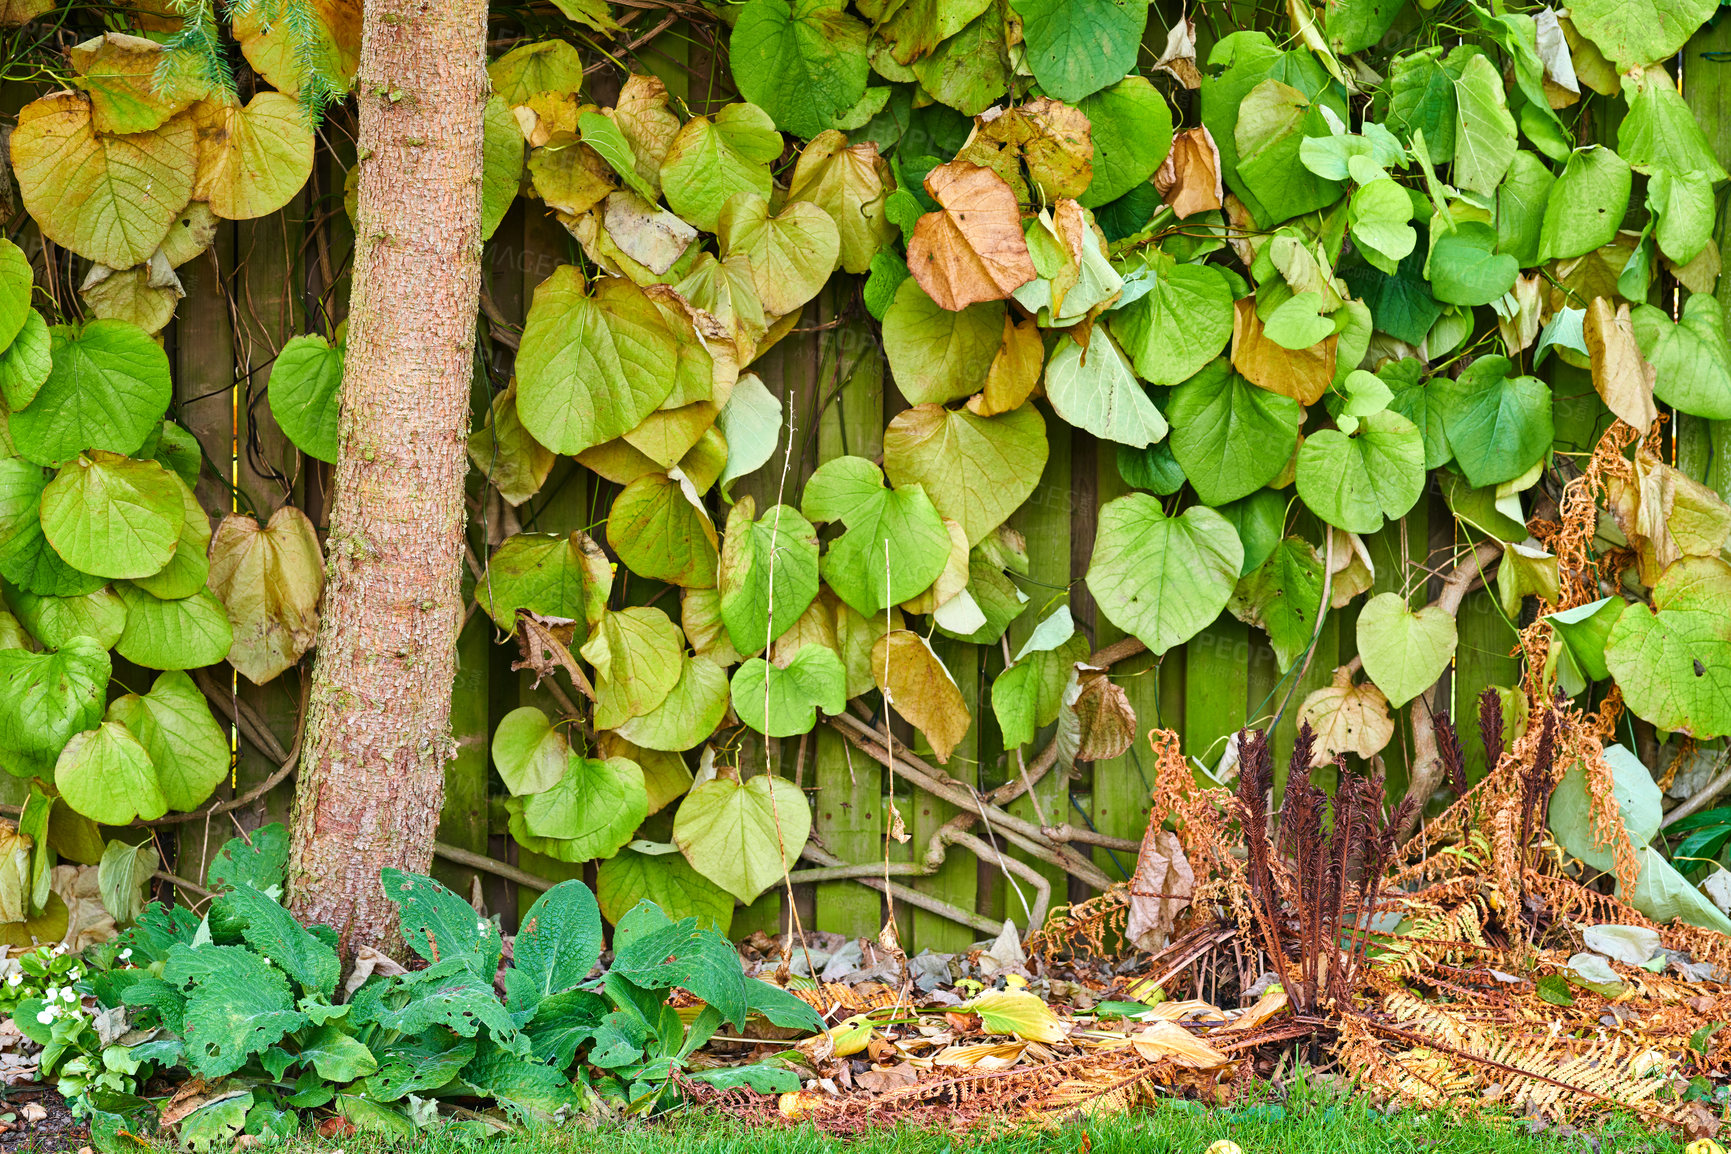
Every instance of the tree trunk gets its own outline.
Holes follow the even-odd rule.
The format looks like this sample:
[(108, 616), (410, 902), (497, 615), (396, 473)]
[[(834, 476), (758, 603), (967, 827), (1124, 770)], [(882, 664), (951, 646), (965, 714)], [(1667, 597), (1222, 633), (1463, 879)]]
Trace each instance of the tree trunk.
[(464, 482), (481, 246), (482, 113), (485, 99), (486, 0), (366, 0), (358, 92), (360, 170), (353, 282), (341, 407), (340, 445), (327, 550), (327, 592), (308, 708), (294, 812), (289, 880), (290, 906), (299, 917), (335, 927), (349, 956), (361, 945), (395, 944), (397, 918), (379, 883), (381, 867), (428, 870), (441, 803), (444, 765), (454, 751), (448, 725), (461, 615), (460, 573), (464, 547)]

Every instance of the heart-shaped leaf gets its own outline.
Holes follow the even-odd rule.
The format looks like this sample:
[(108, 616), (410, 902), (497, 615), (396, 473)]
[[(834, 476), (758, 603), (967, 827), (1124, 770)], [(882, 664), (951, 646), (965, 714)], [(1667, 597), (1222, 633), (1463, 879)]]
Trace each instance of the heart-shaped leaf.
[(750, 658), (735, 671), (730, 685), (734, 711), (747, 726), (770, 737), (787, 737), (809, 732), (815, 723), (817, 708), (832, 716), (840, 713), (846, 704), (846, 671), (835, 652), (821, 645), (807, 645), (800, 648), (783, 668), (759, 658)]
[(1087, 583), (1100, 609), (1113, 624), (1141, 640), (1158, 655), (1194, 636), (1218, 617), (1237, 585), (1244, 549), (1233, 526), (1212, 509), (1195, 505), (1177, 517), (1167, 517), (1156, 498), (1138, 493), (1112, 500), (1102, 507)]
[(719, 776), (693, 789), (681, 805), (674, 824), (674, 841), (694, 869), (747, 905), (778, 881), (797, 858), (810, 832), (811, 814), (803, 792), (790, 781), (767, 774), (758, 774), (742, 784), (735, 776)]
[(120, 723), (138, 739), (154, 768), (161, 793), (170, 809), (190, 811), (202, 804), (228, 775), (230, 764), (229, 738), (212, 715), (209, 704), (186, 672), (172, 671), (161, 674), (146, 695), (128, 694), (115, 700), (108, 708), (106, 720)]
[(1384, 694), (1391, 706), (1398, 707), (1413, 699), (1436, 682), (1454, 658), (1457, 636), (1455, 619), (1439, 606), (1428, 606), (1415, 612), (1397, 593), (1385, 592), (1372, 597), (1362, 608), (1357, 625), (1357, 643), (1366, 673)]
[(64, 466), (42, 492), (41, 524), (48, 541), (68, 563), (85, 572), (108, 578), (146, 577), (162, 570), (170, 562), (179, 541), (186, 510), (181, 483), (157, 462), (137, 460), (111, 453), (94, 451)]
[(148, 752), (129, 730), (119, 723), (111, 720), (71, 738), (57, 760), (54, 773), (55, 784), (64, 800), (77, 812), (103, 825), (126, 825), (138, 816), (148, 820), (162, 816), (168, 809)]
[(534, 706), (523, 706), (508, 712), (495, 729), (491, 749), (494, 765), (510, 793), (517, 796), (541, 793), (553, 787), (564, 774), (570, 753), (569, 745), (564, 735), (550, 723), (542, 710)]
[(628, 841), (647, 814), (647, 798), (641, 768), (625, 758), (593, 759), (572, 755), (560, 780), (547, 790), (524, 799), (523, 819), (532, 835), (566, 842), (567, 862), (609, 857)]

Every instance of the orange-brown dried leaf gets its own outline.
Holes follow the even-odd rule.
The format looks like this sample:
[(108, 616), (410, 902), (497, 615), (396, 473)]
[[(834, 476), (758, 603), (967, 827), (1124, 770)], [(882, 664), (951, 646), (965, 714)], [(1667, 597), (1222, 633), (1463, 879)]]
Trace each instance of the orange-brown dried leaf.
[(1020, 213), (1014, 192), (995, 171), (958, 160), (931, 170), (924, 185), (943, 208), (920, 217), (907, 250), (910, 273), (931, 298), (943, 308), (956, 312), (971, 304), (1008, 298), (1013, 290), (1037, 277), (1022, 230)]

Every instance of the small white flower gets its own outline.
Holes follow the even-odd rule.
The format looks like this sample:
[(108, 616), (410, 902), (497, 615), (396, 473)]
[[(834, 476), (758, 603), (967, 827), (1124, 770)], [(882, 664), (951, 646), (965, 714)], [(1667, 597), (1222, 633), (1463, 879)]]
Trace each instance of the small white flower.
[(49, 1025), (59, 1016), (59, 1007), (51, 1005), (46, 1007), (37, 1014), (37, 1019), (40, 1024)]
[(23, 979), (23, 975), (21, 971), (14, 971), (8, 978), (8, 985), (15, 987), (21, 985)]
[(123, 961), (131, 958), (133, 952), (131, 948), (128, 947), (119, 952), (118, 958)]
[(67, 951), (66, 944), (62, 943), (53, 947), (51, 954), (55, 956), (64, 955)]
[(82, 973), (81, 969), (73, 968), (68, 975), (69, 980), (74, 981), (82, 980)]
[(80, 1000), (75, 991), (70, 988), (64, 988), (61, 993), (61, 1000), (70, 1004), (77, 1004)]
[(58, 999), (59, 991), (58, 987), (49, 986), (44, 993), (44, 999), (51, 1002)]

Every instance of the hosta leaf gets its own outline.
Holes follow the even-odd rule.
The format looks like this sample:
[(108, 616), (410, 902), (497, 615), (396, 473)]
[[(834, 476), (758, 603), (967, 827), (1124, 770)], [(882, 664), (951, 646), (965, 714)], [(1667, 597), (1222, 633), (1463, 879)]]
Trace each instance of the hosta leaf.
[(73, 735), (60, 753), (54, 768), (54, 782), (62, 798), (77, 812), (105, 825), (127, 825), (137, 816), (148, 820), (162, 816), (168, 808), (148, 753), (133, 734), (119, 722), (101, 722), (95, 729)]
[(884, 469), (896, 487), (921, 486), (939, 513), (962, 526), (970, 548), (980, 543), (1030, 497), (1038, 485), (1048, 454), (1045, 424), (1033, 405), (1025, 405), (994, 417), (981, 417), (966, 409), (950, 410), (937, 405), (920, 405), (896, 415), (884, 432)]
[(1652, 590), (1652, 608), (1637, 604), (1629, 607), (1611, 628), (1605, 649), (1605, 665), (1634, 713), (1664, 730), (1682, 731), (1700, 741), (1731, 732), (1731, 622), (1724, 609), (1731, 592), (1731, 567), (1717, 557), (1686, 557), (1669, 566)]
[(222, 520), (211, 543), (209, 587), (224, 605), (234, 638), (228, 657), (234, 668), (256, 684), (264, 684), (296, 663), (313, 644), (318, 631), (318, 606), (324, 583), (322, 554), (313, 525), (299, 509), (287, 504), (275, 512), (265, 527), (243, 514), (230, 514)]
[(1236, 587), (1244, 551), (1234, 527), (1212, 509), (1195, 505), (1177, 517), (1167, 517), (1155, 497), (1134, 493), (1103, 505), (1086, 582), (1100, 609), (1115, 626), (1139, 638), (1158, 655), (1194, 636), (1218, 617)]
[(168, 670), (203, 668), (228, 658), (235, 637), (224, 606), (208, 589), (179, 600), (161, 600), (130, 584), (122, 584), (116, 589), (127, 610), (126, 627), (115, 649), (122, 657), (145, 668)]
[(110, 453), (94, 452), (64, 466), (41, 494), (42, 531), (62, 558), (82, 571), (109, 578), (143, 577), (159, 572), (169, 563), (178, 542), (186, 510), (179, 480), (155, 461), (140, 461)]
[(192, 118), (197, 128), (198, 173), (192, 196), (206, 202), (218, 218), (234, 220), (255, 219), (281, 210), (305, 185), (312, 171), (314, 138), (312, 124), (299, 101), (283, 93), (265, 91), (243, 106), (226, 94), (202, 101), (193, 109)]
[(594, 723), (597, 729), (614, 729), (629, 719), (648, 713), (664, 700), (680, 678), (683, 635), (659, 608), (632, 607), (604, 614), (580, 652), (595, 668), (598, 699)]
[(19, 453), (38, 464), (51, 465), (70, 459), (85, 449), (100, 449), (122, 454), (134, 453), (159, 426), (172, 391), (166, 354), (143, 330), (125, 321), (97, 320), (83, 326), (54, 326), (51, 330), (52, 369), (28, 407), (11, 415), (9, 429)]
[(245, 947), (205, 945), (194, 948), (178, 943), (170, 948), (163, 978), (186, 995), (184, 1040), (188, 1067), (203, 1077), (218, 1078), (240, 1069), (252, 1054), (259, 1053), (307, 1023), (306, 1016), (296, 1011), (290, 986), (282, 972)]
[(1164, 95), (1143, 76), (1129, 75), (1081, 100), (1078, 107), (1087, 118), (1094, 148), (1091, 183), (1078, 199), (1084, 207), (1099, 208), (1149, 181), (1165, 160), (1174, 141), (1172, 110)]
[(954, 312), (939, 306), (911, 276), (901, 283), (883, 319), (884, 351), (898, 388), (910, 403), (943, 403), (967, 396), (985, 387), (995, 354), (1003, 341), (1006, 307), (999, 301), (987, 301)]
[(344, 345), (333, 346), (322, 336), (316, 334), (293, 337), (284, 346), (271, 366), (266, 399), (279, 426), (297, 448), (323, 462), (337, 462), (339, 404), (345, 357)]
[(1067, 422), (1104, 439), (1139, 448), (1165, 438), (1169, 427), (1133, 371), (1129, 360), (1108, 334), (1096, 330), (1086, 350), (1067, 332), (1060, 337), (1045, 368), (1045, 390), (1055, 412)]
[(1505, 357), (1487, 356), (1474, 361), (1456, 378), (1436, 378), (1428, 385), (1431, 405), (1440, 407), (1449, 445), (1471, 485), (1476, 488), (1512, 480), (1522, 475), (1549, 450), (1553, 437), (1551, 390), (1532, 376), (1508, 376), (1514, 365)]
[(21, 109), (11, 143), (11, 157), (24, 205), (45, 236), (92, 261), (113, 268), (126, 268), (147, 262), (190, 201), (196, 169), (195, 129), (189, 117), (174, 118), (153, 131), (121, 135), (98, 134), (93, 127), (91, 100), (81, 93), (62, 92), (34, 101)]
[(767, 200), (748, 192), (735, 195), (722, 207), (716, 229), (723, 256), (743, 256), (751, 268), (754, 286), (767, 314), (777, 316), (792, 313), (817, 294), (836, 267), (840, 256), (840, 235), (834, 219), (820, 207), (803, 201), (790, 202), (779, 214), (771, 217)]
[(737, 103), (724, 106), (713, 119), (698, 115), (685, 123), (670, 143), (659, 172), (668, 205), (680, 218), (705, 231), (715, 231), (722, 208), (739, 192), (752, 192), (767, 200), (774, 186), (768, 165), (780, 156), (784, 144), (770, 115), (752, 103)]
[(1362, 608), (1357, 625), (1357, 643), (1366, 673), (1383, 692), (1391, 706), (1402, 706), (1433, 685), (1453, 661), (1457, 640), (1456, 619), (1439, 606), (1428, 606), (1415, 612), (1399, 594), (1386, 591), (1371, 598)]
[(1397, 413), (1384, 411), (1360, 419), (1357, 433), (1350, 437), (1338, 430), (1322, 430), (1306, 438), (1297, 455), (1296, 490), (1309, 508), (1329, 524), (1358, 534), (1379, 531), (1385, 518), (1398, 519), (1411, 509), (1423, 491), (1425, 478), (1423, 437), (1413, 423)]
[(821, 645), (801, 646), (784, 668), (754, 657), (742, 663), (731, 679), (732, 708), (744, 724), (771, 737), (787, 737), (809, 732), (816, 721), (816, 708), (832, 716), (841, 713), (846, 701), (846, 672), (837, 654)]
[(801, 512), (812, 522), (841, 521), (847, 530), (831, 544), (821, 563), (822, 576), (841, 598), (864, 616), (880, 615), (887, 605), (898, 604), (920, 594), (938, 578), (948, 559), (952, 543), (940, 515), (920, 486), (885, 488), (882, 471), (868, 460), (852, 456), (833, 459), (821, 465), (806, 483)]
[(763, 772), (743, 783), (732, 776), (719, 776), (693, 789), (681, 805), (674, 823), (674, 840), (693, 868), (747, 905), (779, 880), (797, 858), (810, 832), (810, 811), (803, 792), (792, 782)]
[(1222, 352), (1231, 336), (1233, 324), (1233, 294), (1225, 277), (1214, 265), (1177, 265), (1166, 270), (1149, 270), (1147, 291), (1132, 302), (1106, 314), (1112, 333), (1134, 360), (1137, 375), (1151, 384), (1172, 385), (1188, 380)]
[(660, 704), (648, 713), (629, 719), (617, 729), (619, 735), (643, 749), (667, 752), (678, 752), (693, 748), (709, 737), (726, 715), (729, 697), (729, 684), (726, 672), (710, 658), (688, 654), (682, 658), (679, 679)]
[(1259, 567), (1239, 581), (1228, 608), (1240, 621), (1265, 629), (1281, 672), (1285, 673), (1312, 643), (1321, 606), (1323, 562), (1312, 545), (1300, 538), (1290, 536), (1280, 541)]
[(516, 610), (527, 609), (544, 616), (581, 620), (586, 617), (584, 551), (577, 534), (519, 534), (505, 540), (494, 553), (476, 588), (476, 602), (501, 628), (514, 633)]
[(230, 763), (229, 737), (217, 723), (204, 697), (185, 672), (173, 671), (161, 674), (146, 695), (126, 694), (109, 705), (105, 719), (122, 723), (138, 739), (154, 767), (161, 792), (171, 810), (190, 811), (201, 805), (228, 774)]
[(566, 737), (550, 723), (541, 709), (534, 706), (524, 706), (512, 710), (501, 720), (495, 730), (491, 745), (493, 762), (508, 790), (514, 795), (536, 794), (551, 788), (564, 774), (570, 751)]
[(896, 711), (924, 735), (939, 763), (946, 763), (953, 749), (965, 736), (973, 721), (967, 703), (954, 679), (927, 641), (909, 630), (894, 630), (879, 638), (873, 648), (872, 665), (876, 684)]
[(693, 868), (681, 853), (641, 853), (628, 847), (599, 865), (595, 891), (602, 915), (611, 923), (616, 923), (642, 901), (650, 901), (673, 919), (695, 918), (699, 927), (713, 928), (725, 935), (731, 927), (735, 904), (733, 896)]
[(1077, 101), (1133, 73), (1147, 20), (1147, 0), (1081, 0), (1069, 4), (1058, 0), (1017, 0), (1012, 6), (1021, 18), (1028, 62), (1045, 93), (1064, 101)]
[(593, 759), (572, 755), (561, 779), (545, 792), (527, 797), (523, 806), (524, 822), (532, 835), (565, 841), (570, 856), (567, 861), (609, 857), (628, 841), (647, 814), (647, 797), (641, 768), (625, 758)]
[(709, 516), (686, 483), (663, 474), (651, 474), (631, 482), (615, 498), (608, 517), (608, 541), (623, 563), (633, 572), (646, 578), (686, 587), (707, 588), (716, 584), (718, 558), (717, 537)]
[(1171, 452), (1201, 499), (1209, 505), (1219, 506), (1246, 496), (1274, 480), (1284, 470), (1295, 448), (1304, 410), (1295, 400), (1252, 386), (1221, 357), (1171, 392), (1167, 412), (1173, 424), (1170, 440)]
[(846, 12), (842, 0), (750, 0), (741, 10), (729, 44), (729, 61), (741, 95), (768, 113), (782, 130), (808, 139), (835, 125), (837, 117), (859, 101), (867, 84), (866, 25)]
[(624, 278), (604, 277), (588, 293), (575, 266), (565, 265), (536, 289), (517, 359), (518, 382), (517, 407), (524, 426), (538, 442), (555, 451), (573, 455), (631, 431), (662, 404), (673, 390), (678, 343), (660, 310), (642, 291)]
[(758, 653), (788, 630), (817, 596), (819, 586), (817, 533), (803, 515), (789, 506), (774, 506), (757, 519), (755, 500), (743, 495), (730, 511), (721, 559), (719, 613), (733, 647), (739, 653)]

